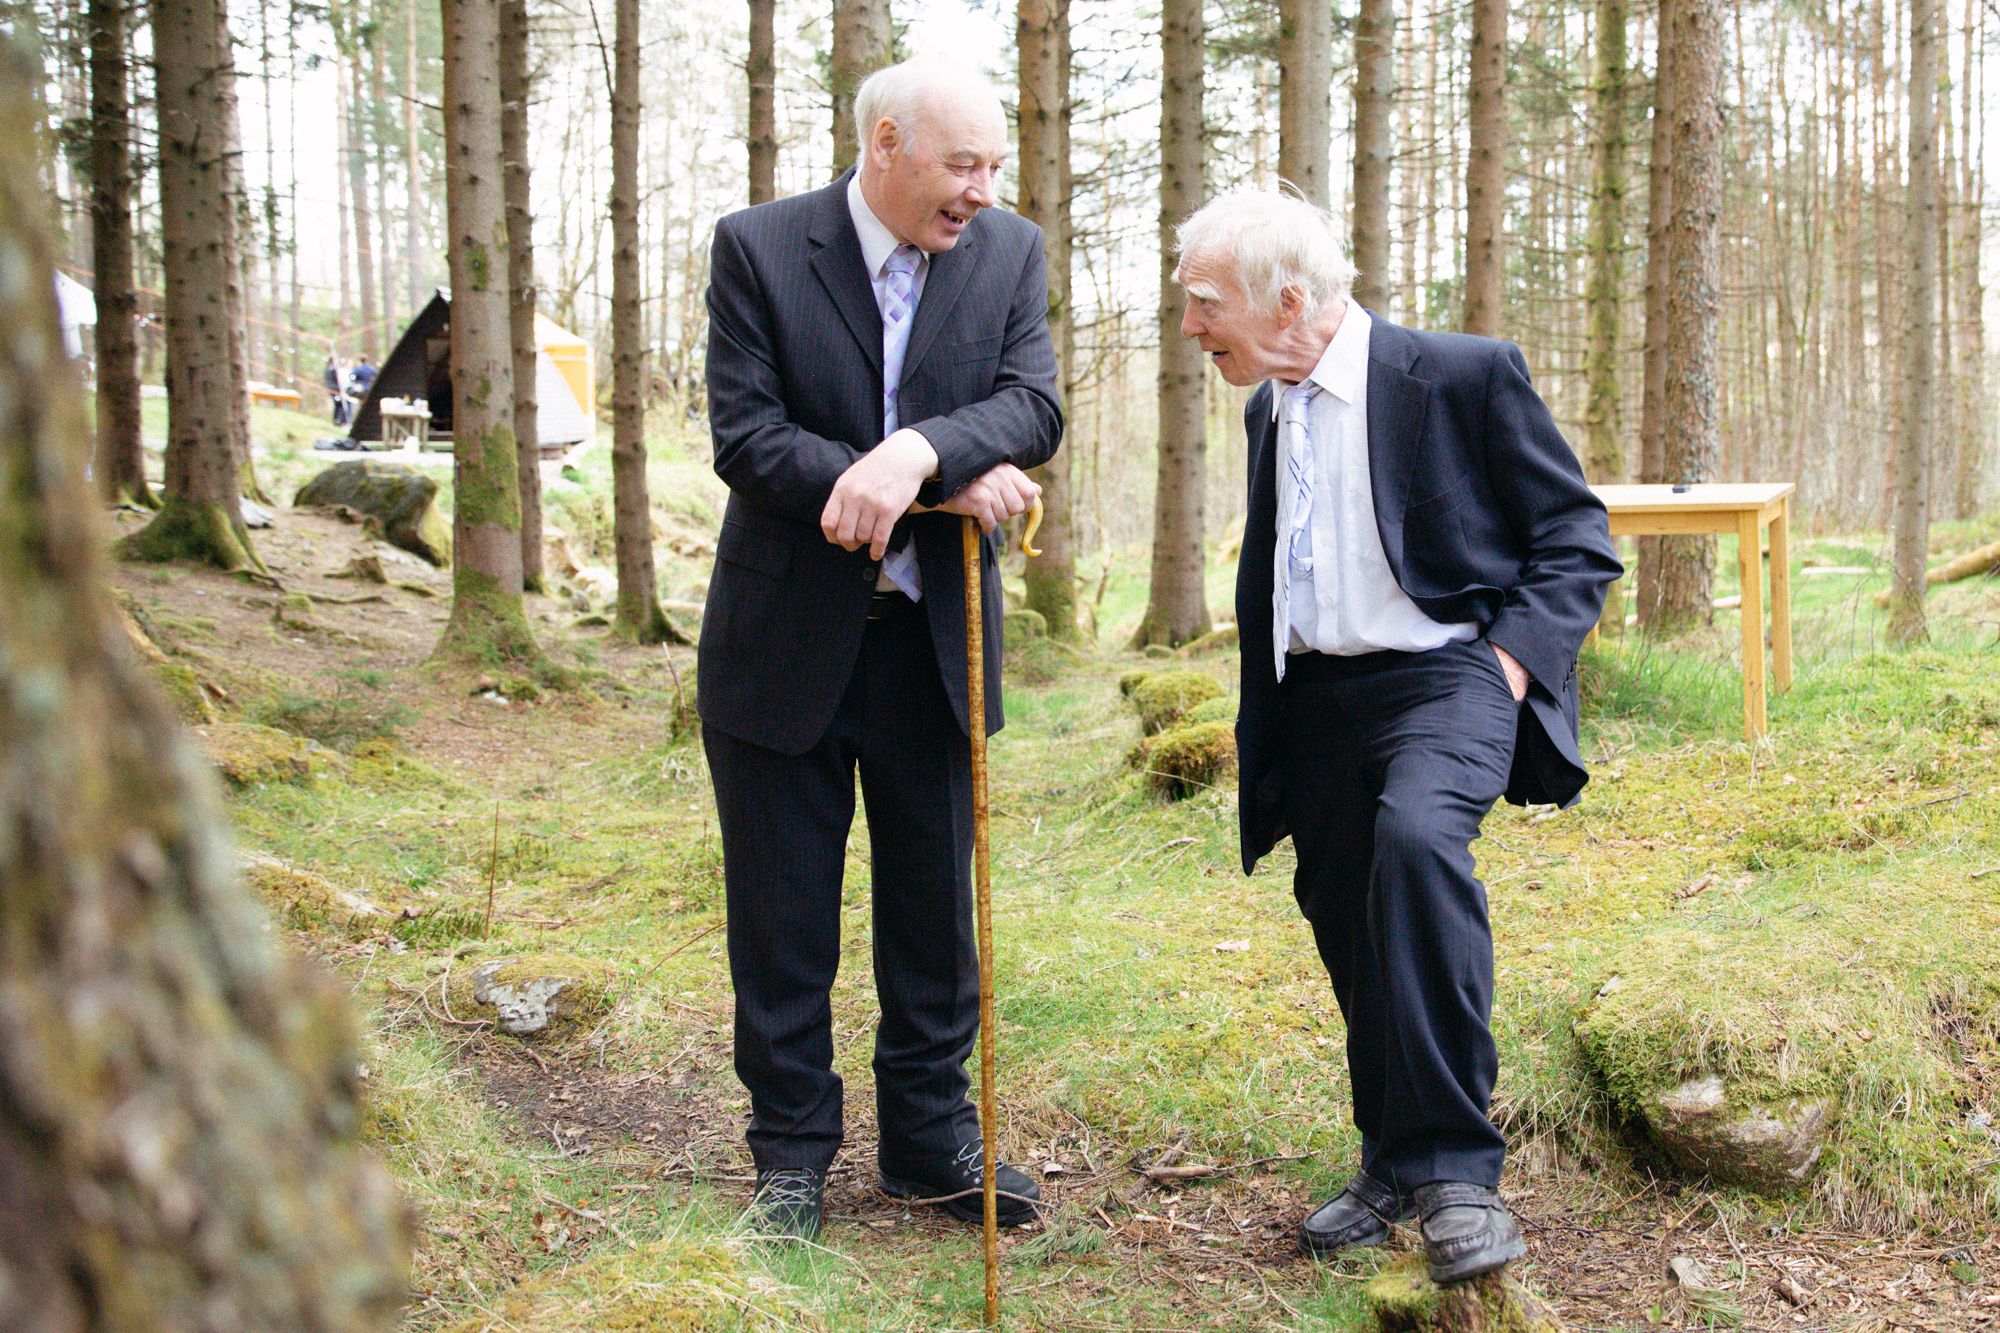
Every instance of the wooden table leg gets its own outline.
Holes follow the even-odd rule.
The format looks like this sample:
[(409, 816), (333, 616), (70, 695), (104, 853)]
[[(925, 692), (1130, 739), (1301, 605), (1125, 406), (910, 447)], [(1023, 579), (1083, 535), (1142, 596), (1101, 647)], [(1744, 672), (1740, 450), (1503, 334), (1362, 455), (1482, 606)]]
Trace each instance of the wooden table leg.
[(1741, 599), (1743, 689), (1746, 739), (1754, 741), (1765, 733), (1765, 679), (1762, 568), (1759, 515), (1753, 511), (1740, 513), (1738, 526)]
[(1769, 525), (1773, 684), (1777, 691), (1787, 690), (1792, 682), (1792, 653), (1791, 598), (1789, 576), (1789, 496), (1779, 501)]

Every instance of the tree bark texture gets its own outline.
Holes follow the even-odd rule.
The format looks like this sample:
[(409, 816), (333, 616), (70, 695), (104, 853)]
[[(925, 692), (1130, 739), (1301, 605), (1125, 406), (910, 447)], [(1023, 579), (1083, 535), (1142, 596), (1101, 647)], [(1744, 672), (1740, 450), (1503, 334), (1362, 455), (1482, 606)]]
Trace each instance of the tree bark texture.
[(641, 643), (684, 642), (667, 620), (658, 600), (644, 433), (646, 340), (643, 310), (638, 207), (638, 145), (641, 127), (639, 0), (615, 0), (614, 77), (611, 108), (612, 184), (610, 203), (613, 254), (612, 328), (613, 344), (613, 530), (618, 595), (612, 633)]
[(509, 262), (500, 135), (499, 10), (490, 0), (443, 0), (447, 219), (452, 300), (450, 339), (455, 485), (453, 606), (436, 657), (482, 665), (497, 659), (540, 659), (523, 611), (518, 468), (513, 427), (513, 383), (507, 278)]
[(1323, 208), (1331, 207), (1330, 174), (1332, 6), (1324, 0), (1280, 0), (1277, 56), (1279, 69), (1279, 176), (1295, 185), (1306, 199)]
[(1507, 135), (1506, 89), (1507, 0), (1472, 0), (1472, 40), (1469, 74), (1469, 151), (1466, 172), (1466, 219), (1464, 331), (1489, 336), (1500, 334), (1504, 257), (1502, 236)]
[(10, 332), (0, 344), (0, 829), (0, 1192), (0, 1327), (56, 1333), (92, 1330), (383, 1329), (396, 1321), (407, 1281), (408, 1221), (385, 1171), (359, 1144), (357, 1037), (343, 997), (309, 962), (283, 952), (255, 904), (239, 887), (213, 777), (128, 651), (101, 582), (99, 535), (82, 471), (85, 420), (57, 339), (44, 194), (32, 168), (28, 79), (9, 50), (0, 50), (0, 321)]
[(529, 23), (526, 0), (500, 0), (501, 95), (503, 100), (501, 127), (507, 236), (510, 339), (514, 390), (512, 398), (521, 517), (522, 578), (524, 591), (544, 592), (542, 495), (540, 481), (539, 409), (537, 371), (539, 348), (535, 330), (537, 287), (535, 279), (528, 107), (531, 99)]
[(1183, 299), (1174, 277), (1173, 228), (1201, 205), (1204, 186), (1204, 27), (1200, 0), (1165, 0), (1162, 19), (1163, 65), (1161, 140), (1158, 420), (1158, 464), (1148, 606), (1132, 642), (1138, 647), (1154, 643), (1177, 645), (1207, 632), (1211, 624), (1204, 588), (1205, 363), (1198, 344), (1179, 335)]
[(368, 105), (363, 88), (364, 44), (357, 15), (350, 15), (345, 62), (349, 88), (349, 141), (345, 167), (349, 177), (362, 327), (355, 344), (359, 353), (380, 364), (380, 330), (377, 300), (376, 240), (368, 174)]
[(1930, 512), (1930, 458), (1936, 406), (1938, 259), (1938, 0), (1909, 0), (1910, 46), (1907, 195), (1905, 209), (1904, 364), (1902, 421), (1896, 444), (1892, 534), (1892, 585), (1888, 629), (1893, 642), (1919, 643), (1928, 637), (1924, 604)]
[(408, 196), (405, 202), (405, 259), (407, 267), (407, 300), (412, 313), (421, 310), (425, 304), (424, 263), (419, 223), (420, 209), (419, 200), (427, 193), (419, 147), (417, 112), (419, 102), (417, 72), (417, 37), (416, 10), (419, 0), (405, 0), (405, 56), (403, 114), (405, 180)]
[(746, 144), (748, 160), (749, 203), (754, 205), (775, 200), (778, 147), (775, 110), (775, 0), (749, 0), (749, 40), (746, 67), (748, 102)]
[(131, 23), (126, 0), (89, 0), (92, 101), (91, 141), (92, 239), (96, 306), (96, 434), (93, 469), (100, 494), (107, 500), (157, 507), (145, 474), (135, 331), (133, 192), (128, 48)]
[[(1048, 290), (1048, 316), (1054, 345), (1064, 347), (1070, 318), (1071, 261), (1069, 197), (1065, 188), (1069, 70), (1066, 59), (1068, 0), (1019, 0), (1017, 11), (1019, 168), (1019, 211), (1043, 229)], [(1079, 636), (1076, 614), (1075, 541), (1068, 451), (1061, 451), (1031, 474), (1043, 487), (1044, 523), (1040, 531), (1041, 556), (1030, 560), (1025, 571), (1027, 607), (1042, 614), (1053, 637), (1072, 642)]]
[(248, 456), (247, 397), (242, 350), (241, 274), (237, 258), (235, 197), (225, 156), (235, 137), (221, 128), (235, 124), (236, 106), (224, 7), (220, 0), (156, 0), (153, 15), (167, 354), (168, 428), (164, 492), (159, 515), (122, 545), (126, 555), (148, 560), (196, 559), (227, 569), (260, 567), (240, 515), (238, 466)]
[[(1671, 180), (1674, 80), (1672, 68), (1675, 46), (1666, 36), (1673, 30), (1675, 0), (1659, 0), (1648, 167), (1648, 205), (1639, 481), (1658, 485), (1666, 480), (1665, 414), (1665, 359), (1668, 279), (1667, 231), (1671, 208)], [(1638, 538), (1635, 584), (1639, 628), (1650, 629), (1657, 619), (1660, 597), (1660, 539), (1656, 537)]]
[[(1390, 267), (1389, 205), (1393, 155), (1392, 130), (1396, 20), (1391, 0), (1361, 0), (1354, 38), (1354, 154), (1352, 178), (1352, 259), (1359, 273), (1354, 286), (1355, 300), (1365, 308), (1380, 311), (1388, 310)], [(1308, 7), (1326, 11), (1324, 0)]]
[[(1594, 159), (1589, 241), (1587, 388), (1586, 425), (1586, 460), (1591, 480), (1601, 483), (1625, 481), (1626, 462), (1620, 429), (1619, 345), (1625, 214), (1627, 111), (1626, 0), (1598, 0), (1596, 11), (1596, 75)], [(1599, 624), (1607, 632), (1620, 633), (1624, 627), (1623, 580), (1609, 586)]]
[[(1713, 481), (1720, 452), (1719, 406), (1720, 224), (1723, 172), (1723, 13), (1719, 0), (1675, 0), (1671, 26), (1662, 37), (1673, 44), (1674, 119), (1667, 246), (1667, 283), (1663, 389), (1666, 479), (1677, 484)], [(1657, 628), (1665, 632), (1711, 618), (1716, 539), (1704, 535), (1660, 538), (1660, 572)]]
[(892, 63), (893, 35), (889, 0), (834, 0), (832, 11), (832, 46), (830, 67), (834, 172), (838, 175), (857, 162), (857, 143), (853, 101), (859, 86), (869, 74)]

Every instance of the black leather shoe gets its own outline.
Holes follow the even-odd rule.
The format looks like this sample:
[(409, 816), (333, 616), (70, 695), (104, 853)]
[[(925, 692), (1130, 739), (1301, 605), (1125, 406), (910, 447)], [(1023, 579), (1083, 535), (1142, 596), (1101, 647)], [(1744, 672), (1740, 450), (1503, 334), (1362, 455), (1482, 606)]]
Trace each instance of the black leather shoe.
[[(924, 1157), (904, 1157), (885, 1152), (879, 1155), (883, 1188), (891, 1197), (935, 1205), (963, 1221), (984, 1224), (982, 1143), (976, 1137), (960, 1145), (953, 1154)], [(1034, 1220), (1039, 1214), (1040, 1194), (1038, 1185), (1021, 1172), (1001, 1162), (996, 1169), (996, 1217), (999, 1226), (1012, 1227)]]
[(1325, 1257), (1339, 1250), (1380, 1245), (1389, 1238), (1391, 1223), (1406, 1220), (1415, 1213), (1414, 1203), (1364, 1172), (1358, 1172), (1342, 1191), (1310, 1213), (1299, 1227), (1298, 1240), (1301, 1251), (1313, 1257)]
[(1496, 1190), (1472, 1183), (1447, 1181), (1420, 1186), (1415, 1193), (1431, 1278), (1439, 1284), (1455, 1283), (1490, 1272), (1524, 1256), (1527, 1250), (1517, 1227)]
[(778, 1168), (759, 1171), (749, 1215), (751, 1223), (759, 1233), (777, 1239), (813, 1240), (823, 1227), (825, 1173), (809, 1168)]

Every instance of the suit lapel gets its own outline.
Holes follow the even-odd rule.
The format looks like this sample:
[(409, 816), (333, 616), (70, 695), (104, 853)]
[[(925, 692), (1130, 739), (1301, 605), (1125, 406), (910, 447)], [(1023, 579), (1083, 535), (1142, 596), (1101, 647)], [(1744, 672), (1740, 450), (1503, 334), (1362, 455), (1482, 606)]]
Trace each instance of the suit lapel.
[(1426, 383), (1406, 372), (1418, 356), (1415, 344), (1405, 330), (1372, 313), (1367, 388), (1367, 431), (1372, 496), (1380, 535), (1389, 565), (1400, 581), (1403, 564), (1403, 524), (1418, 453), (1426, 405)]
[(973, 269), (978, 223), (976, 218), (952, 249), (932, 255), (922, 294), (919, 300), (903, 365), (902, 379), (907, 383), (913, 370), (919, 365), (944, 326), (967, 284)]
[(848, 173), (820, 191), (821, 205), (809, 235), (816, 247), (810, 265), (879, 377), (882, 361), (882, 322), (846, 199)]

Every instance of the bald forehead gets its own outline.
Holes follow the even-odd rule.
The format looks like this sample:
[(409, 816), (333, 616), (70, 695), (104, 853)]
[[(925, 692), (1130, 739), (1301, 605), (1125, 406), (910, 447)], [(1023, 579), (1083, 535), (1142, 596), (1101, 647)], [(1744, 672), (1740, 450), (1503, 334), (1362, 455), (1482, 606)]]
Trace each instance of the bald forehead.
[(996, 94), (984, 86), (970, 86), (938, 77), (926, 80), (919, 103), (919, 124), (913, 128), (946, 155), (961, 148), (984, 156), (1006, 149), (1006, 117)]

